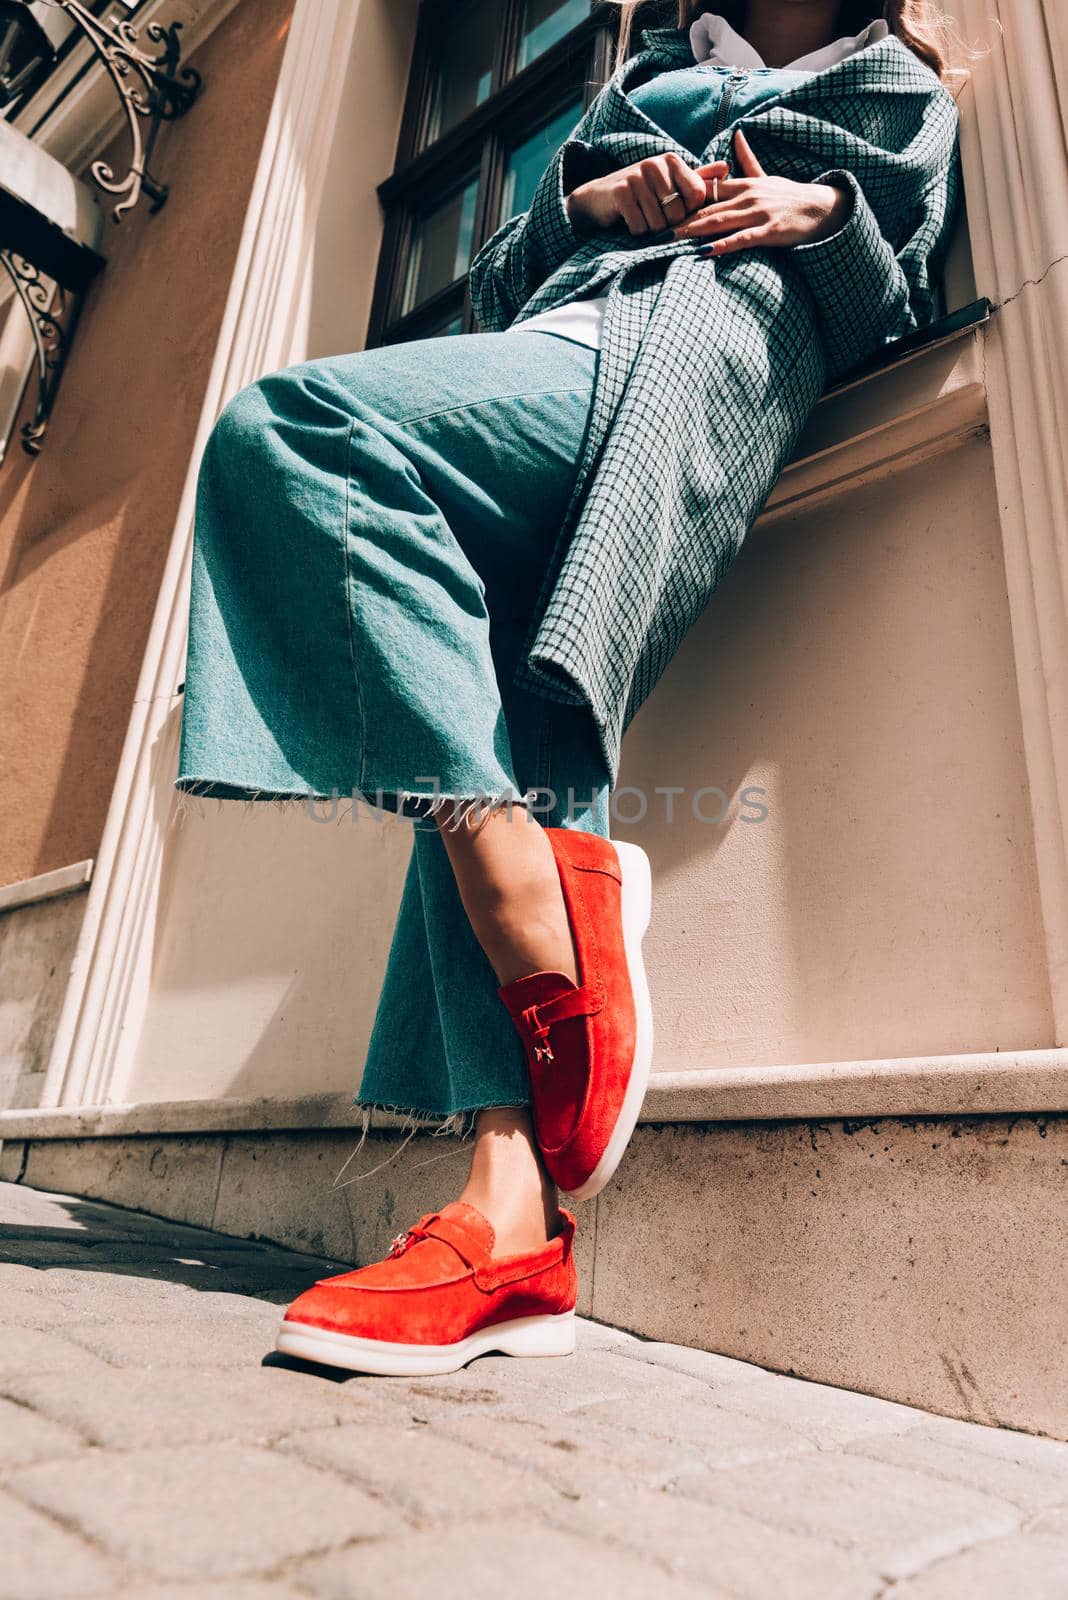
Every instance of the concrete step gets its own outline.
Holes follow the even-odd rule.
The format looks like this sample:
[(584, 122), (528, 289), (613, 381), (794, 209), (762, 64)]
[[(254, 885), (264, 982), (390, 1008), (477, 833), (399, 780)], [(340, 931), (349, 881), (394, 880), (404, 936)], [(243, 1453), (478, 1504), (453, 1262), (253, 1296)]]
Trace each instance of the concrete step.
[[(614, 1181), (595, 1201), (579, 1208), (580, 1312), (620, 1328), (961, 1418), (1068, 1438), (1068, 1234), (1065, 1199), (1068, 1164), (1068, 1116), (1032, 1113), (651, 1120), (649, 1107)], [(258, 1128), (247, 1105), (118, 1108), (6, 1115), (0, 1177), (30, 1186), (91, 1196), (161, 1216), (356, 1264), (379, 1258), (399, 1228), (457, 1192), (466, 1154), (456, 1139), (423, 1134), (409, 1138), (395, 1125), (372, 1126), (361, 1148), (350, 1108), (331, 1100), (262, 1103)]]

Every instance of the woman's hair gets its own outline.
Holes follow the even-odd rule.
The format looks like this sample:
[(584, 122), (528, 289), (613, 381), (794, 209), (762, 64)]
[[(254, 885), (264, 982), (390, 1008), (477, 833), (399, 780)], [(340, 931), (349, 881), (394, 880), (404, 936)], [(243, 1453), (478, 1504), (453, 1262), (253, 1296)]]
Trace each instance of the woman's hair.
[[(951, 37), (948, 25), (933, 0), (842, 0), (838, 25), (843, 33), (857, 33), (874, 20), (883, 17), (895, 35), (940, 77), (945, 77), (948, 69)], [(616, 62), (617, 66), (627, 57), (636, 14), (643, 13), (643, 22), (653, 25), (685, 27), (707, 7), (698, 0), (617, 0), (621, 14)], [(714, 9), (739, 31), (744, 31), (746, 0), (715, 0)]]

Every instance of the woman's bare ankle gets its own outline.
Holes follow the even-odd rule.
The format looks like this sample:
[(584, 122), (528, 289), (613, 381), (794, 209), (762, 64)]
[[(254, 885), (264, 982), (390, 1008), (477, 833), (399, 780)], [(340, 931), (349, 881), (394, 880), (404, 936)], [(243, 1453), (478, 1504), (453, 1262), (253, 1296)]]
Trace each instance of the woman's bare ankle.
[(502, 1257), (541, 1249), (558, 1232), (560, 1216), (556, 1189), (545, 1172), (536, 1143), (529, 1111), (523, 1107), (497, 1107), (481, 1112), (476, 1122), (475, 1144), (470, 1174), (459, 1199), (473, 1206), (490, 1222), (495, 1234), (494, 1256)]

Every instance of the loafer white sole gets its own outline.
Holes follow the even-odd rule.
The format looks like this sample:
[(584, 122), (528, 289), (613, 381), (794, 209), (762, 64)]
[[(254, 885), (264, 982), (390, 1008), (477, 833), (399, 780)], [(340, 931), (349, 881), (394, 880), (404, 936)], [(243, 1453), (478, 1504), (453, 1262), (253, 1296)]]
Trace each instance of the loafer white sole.
[(517, 1357), (539, 1358), (571, 1355), (575, 1349), (575, 1311), (541, 1315), (503, 1322), (481, 1329), (450, 1345), (425, 1345), (387, 1342), (336, 1332), (298, 1321), (283, 1321), (276, 1338), (276, 1350), (283, 1355), (347, 1370), (374, 1375), (411, 1377), (439, 1375), (457, 1371), (476, 1357), (494, 1352)]

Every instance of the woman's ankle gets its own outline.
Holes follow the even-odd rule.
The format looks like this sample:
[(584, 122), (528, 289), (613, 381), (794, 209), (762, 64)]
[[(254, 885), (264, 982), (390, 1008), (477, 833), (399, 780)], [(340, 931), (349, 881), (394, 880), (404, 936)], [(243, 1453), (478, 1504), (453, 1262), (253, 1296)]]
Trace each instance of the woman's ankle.
[(469, 1178), (459, 1198), (482, 1213), (494, 1228), (496, 1257), (519, 1254), (543, 1247), (559, 1230), (560, 1214), (555, 1187), (545, 1172), (537, 1146), (529, 1110), (525, 1107), (497, 1107), (481, 1112), (476, 1121), (475, 1144)]
[(500, 1258), (536, 1251), (544, 1247), (560, 1231), (559, 1209), (554, 1197), (551, 1206), (542, 1203), (526, 1208), (518, 1207), (509, 1199), (484, 1194), (479, 1189), (468, 1186), (459, 1196), (460, 1200), (472, 1206), (485, 1217), (494, 1230), (494, 1256)]

